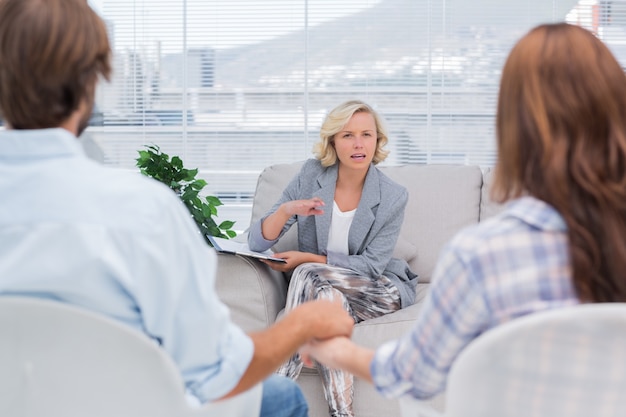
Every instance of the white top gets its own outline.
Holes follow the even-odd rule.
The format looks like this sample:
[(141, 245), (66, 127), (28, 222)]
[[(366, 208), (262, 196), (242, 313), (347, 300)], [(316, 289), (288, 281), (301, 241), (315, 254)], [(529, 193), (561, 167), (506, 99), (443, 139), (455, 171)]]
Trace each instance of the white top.
[(348, 255), (349, 254), (348, 245), (348, 238), (349, 232), (354, 216), (356, 209), (344, 212), (340, 210), (337, 204), (333, 200), (333, 210), (331, 218), (331, 223), (329, 233), (327, 251)]
[(215, 293), (216, 252), (207, 245), (181, 200), (165, 186), (140, 174), (108, 168), (88, 159), (75, 136), (62, 129), (0, 131), (0, 252), (0, 296), (10, 295), (29, 296), (56, 300), (104, 314), (148, 335), (170, 354), (177, 365), (188, 391), (204, 403), (227, 394), (238, 382), (251, 360), (254, 348), (251, 339), (238, 327), (231, 322), (228, 310)]

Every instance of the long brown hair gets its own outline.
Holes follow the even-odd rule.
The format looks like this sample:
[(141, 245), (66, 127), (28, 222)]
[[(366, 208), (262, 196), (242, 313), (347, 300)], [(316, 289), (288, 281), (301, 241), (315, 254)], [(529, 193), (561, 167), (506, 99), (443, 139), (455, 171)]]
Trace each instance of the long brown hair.
[(498, 158), (493, 193), (495, 200), (502, 201), (528, 194), (547, 202), (559, 212), (566, 222), (574, 284), (579, 300), (586, 302), (626, 302), (626, 75), (607, 47), (593, 33), (576, 26), (562, 23), (537, 26), (519, 41), (510, 54), (502, 74), (497, 115)]
[(0, 110), (11, 127), (17, 129), (31, 129), (57, 127), (77, 109), (84, 99), (89, 106), (93, 101), (97, 79), (100, 75), (108, 79), (110, 72), (110, 49), (105, 24), (88, 5), (86, 0), (0, 0)]

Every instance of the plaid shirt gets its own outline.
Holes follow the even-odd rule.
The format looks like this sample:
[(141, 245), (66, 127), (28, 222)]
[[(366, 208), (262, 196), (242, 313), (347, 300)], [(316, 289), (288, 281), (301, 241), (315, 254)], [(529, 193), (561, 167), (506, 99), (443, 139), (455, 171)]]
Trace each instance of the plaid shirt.
[(572, 282), (565, 222), (553, 208), (542, 201), (531, 197), (523, 197), (509, 203), (504, 211), (497, 216), (461, 231), (443, 250), (433, 276), (431, 287), (413, 329), (401, 339), (387, 343), (379, 348), (371, 365), (371, 371), (375, 386), (381, 394), (387, 397), (396, 397), (407, 393), (419, 399), (429, 398), (445, 389), (447, 375), (454, 360), (466, 345), (488, 329), (520, 316), (543, 310), (579, 304)]

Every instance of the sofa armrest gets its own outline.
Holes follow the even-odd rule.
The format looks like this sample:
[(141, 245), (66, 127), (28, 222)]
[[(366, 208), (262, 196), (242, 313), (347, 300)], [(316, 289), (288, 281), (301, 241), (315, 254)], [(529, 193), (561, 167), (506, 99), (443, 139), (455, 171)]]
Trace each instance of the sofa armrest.
[(283, 274), (273, 270), (261, 262), (250, 258), (229, 254), (218, 254), (218, 264), (216, 282), (216, 290), (221, 300), (230, 308), (232, 320), (246, 332), (262, 330), (274, 322), (278, 313), (284, 308), (287, 289), (287, 283)]

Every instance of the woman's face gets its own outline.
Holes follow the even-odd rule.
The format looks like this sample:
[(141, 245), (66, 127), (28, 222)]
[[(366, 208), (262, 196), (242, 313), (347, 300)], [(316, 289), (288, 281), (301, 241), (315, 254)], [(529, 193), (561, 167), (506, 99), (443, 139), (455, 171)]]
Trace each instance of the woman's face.
[(359, 112), (353, 115), (343, 129), (334, 135), (334, 145), (340, 164), (348, 168), (357, 169), (363, 169), (367, 170), (375, 155), (377, 142), (377, 132), (375, 120), (371, 113)]

